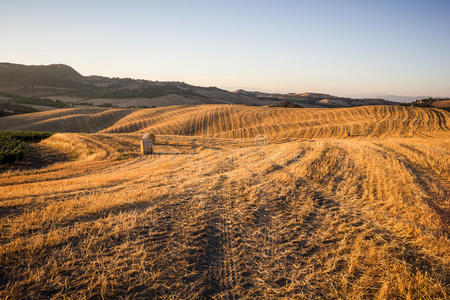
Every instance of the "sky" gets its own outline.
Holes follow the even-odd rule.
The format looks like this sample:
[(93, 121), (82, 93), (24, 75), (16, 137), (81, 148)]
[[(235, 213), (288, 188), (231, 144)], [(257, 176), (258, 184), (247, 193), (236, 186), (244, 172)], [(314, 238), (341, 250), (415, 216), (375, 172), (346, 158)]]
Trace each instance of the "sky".
[(56, 63), (68, 64), (84, 75), (97, 75), (165, 81), (183, 81), (193, 85), (214, 86), (230, 90), (242, 89), (272, 92), (317, 92), (343, 95), (389, 94), (411, 96), (450, 96), (450, 0), (415, 1), (390, 0), (266, 1), (234, 0), (220, 1), (111, 1), (48, 1), (0, 0), (0, 61), (36, 65)]

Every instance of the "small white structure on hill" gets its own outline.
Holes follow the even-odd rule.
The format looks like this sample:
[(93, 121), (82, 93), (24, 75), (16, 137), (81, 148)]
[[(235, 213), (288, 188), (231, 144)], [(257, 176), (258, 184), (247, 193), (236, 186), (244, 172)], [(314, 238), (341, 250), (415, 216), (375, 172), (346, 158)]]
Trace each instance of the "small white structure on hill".
[(141, 151), (142, 155), (151, 154), (153, 154), (153, 147), (156, 141), (156, 138), (154, 134), (146, 133), (145, 133), (141, 141)]

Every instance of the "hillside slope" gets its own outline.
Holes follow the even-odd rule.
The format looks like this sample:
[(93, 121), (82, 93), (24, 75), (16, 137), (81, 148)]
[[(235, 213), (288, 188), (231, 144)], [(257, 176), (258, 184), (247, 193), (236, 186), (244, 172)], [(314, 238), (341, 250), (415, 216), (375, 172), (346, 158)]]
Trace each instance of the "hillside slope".
[(60, 64), (46, 65), (34, 65), (30, 66), (10, 63), (0, 63), (0, 86), (47, 86), (57, 87), (78, 88), (82, 86), (81, 80), (83, 79), (83, 76), (69, 66)]
[(339, 97), (327, 94), (317, 93), (290, 93), (286, 94), (274, 93), (253, 92), (242, 90), (237, 90), (234, 94), (255, 97), (261, 100), (282, 102), (287, 101), (306, 107), (323, 107), (327, 108), (348, 107), (370, 105), (399, 105), (398, 102), (389, 101), (379, 98), (359, 98)]
[(263, 100), (250, 96), (237, 94), (214, 87), (203, 87), (190, 85), (183, 82), (168, 81), (164, 82), (125, 78), (113, 78), (98, 76), (84, 76), (79, 73), (69, 66), (60, 64), (31, 66), (8, 63), (0, 63), (0, 93), (11, 98), (20, 97), (38, 98), (43, 97), (72, 104), (84, 105), (89, 104), (99, 105), (112, 104), (121, 107), (142, 106), (146, 107), (191, 104), (210, 104), (219, 103), (255, 105), (265, 105), (275, 103), (272, 101)]
[(295, 109), (230, 105), (205, 105), (201, 106), (176, 106), (137, 110), (131, 109), (66, 109), (12, 116), (0, 118), (0, 130), (25, 130), (67, 132), (131, 133), (152, 132), (159, 135), (171, 135), (204, 136), (226, 138), (251, 138), (262, 135), (273, 140), (279, 140), (297, 138), (324, 138), (365, 137), (377, 138), (384, 137), (413, 137), (448, 136), (450, 127), (450, 113), (439, 109), (395, 106), (368, 106), (349, 108), (325, 109)]
[(267, 105), (271, 106), (289, 102), (301, 107), (331, 108), (370, 105), (398, 105), (399, 103), (378, 99), (356, 99), (345, 97), (337, 97), (332, 95), (317, 93), (291, 93), (287, 94), (252, 92), (241, 90), (232, 92), (215, 87), (204, 87), (191, 85), (183, 82), (171, 81), (155, 81), (126, 78), (112, 78), (100, 76), (84, 76), (79, 73), (69, 66), (59, 64), (44, 66), (30, 66), (8, 63), (0, 63), (0, 95), (14, 99), (22, 97), (37, 98), (35, 105), (39, 105), (38, 100), (43, 97), (64, 103), (69, 106), (77, 105), (112, 106), (123, 108), (164, 106), (175, 105), (224, 104), (238, 104), (260, 106)]

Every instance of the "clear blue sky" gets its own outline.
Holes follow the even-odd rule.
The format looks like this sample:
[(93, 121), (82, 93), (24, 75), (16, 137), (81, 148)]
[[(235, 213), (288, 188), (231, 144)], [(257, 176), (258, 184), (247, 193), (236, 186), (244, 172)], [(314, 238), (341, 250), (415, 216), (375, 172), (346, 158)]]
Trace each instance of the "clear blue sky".
[(198, 85), (215, 86), (231, 90), (241, 88), (256, 90), (287, 92), (322, 92), (341, 95), (380, 93), (416, 96), (423, 95), (450, 96), (450, 0), (406, 1), (384, 0), (362, 1), (343, 0), (327, 1), (180, 1), (27, 1), (0, 1), (0, 61), (28, 64), (64, 63), (72, 66), (84, 75), (98, 75), (179, 81)]

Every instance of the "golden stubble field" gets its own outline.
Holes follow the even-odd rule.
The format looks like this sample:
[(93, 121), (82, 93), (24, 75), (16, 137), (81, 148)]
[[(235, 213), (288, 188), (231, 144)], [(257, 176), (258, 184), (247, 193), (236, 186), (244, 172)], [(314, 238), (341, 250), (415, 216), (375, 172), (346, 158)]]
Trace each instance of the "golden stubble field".
[[(189, 299), (284, 298), (356, 298), (447, 299), (450, 291), (450, 244), (449, 240), (450, 206), (450, 148), (449, 113), (436, 109), (379, 106), (344, 109), (290, 109), (211, 105), (195, 107), (171, 107), (141, 110), (62, 110), (0, 119), (0, 129), (72, 131), (80, 133), (58, 133), (35, 147), (63, 154), (64, 160), (38, 168), (4, 169), (0, 176), (0, 298), (184, 298)], [(141, 132), (157, 133), (156, 155), (142, 157), (138, 154)]]

